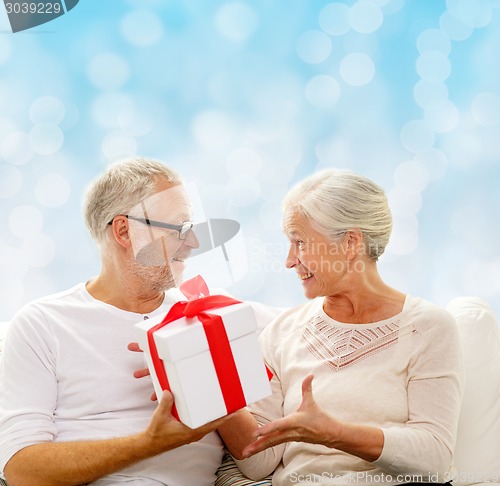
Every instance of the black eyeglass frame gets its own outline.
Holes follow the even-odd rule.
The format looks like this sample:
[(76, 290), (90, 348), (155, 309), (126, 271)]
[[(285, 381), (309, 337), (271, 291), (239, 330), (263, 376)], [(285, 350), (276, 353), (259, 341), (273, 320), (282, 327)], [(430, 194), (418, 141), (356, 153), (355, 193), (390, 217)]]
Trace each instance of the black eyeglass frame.
[[(134, 220), (148, 225), (150, 226), (174, 230), (178, 232), (178, 236), (179, 240), (185, 240), (189, 233), (193, 229), (194, 223), (190, 221), (184, 222), (178, 225), (167, 223), (146, 218), (142, 218), (128, 215), (123, 215), (128, 219)], [(111, 220), (108, 224), (109, 225), (113, 224)]]

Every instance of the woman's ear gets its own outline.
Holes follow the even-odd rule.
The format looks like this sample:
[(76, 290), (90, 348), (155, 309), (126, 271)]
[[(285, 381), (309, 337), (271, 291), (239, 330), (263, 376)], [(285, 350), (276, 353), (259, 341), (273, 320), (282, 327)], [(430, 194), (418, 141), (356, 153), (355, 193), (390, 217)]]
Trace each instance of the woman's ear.
[(346, 232), (347, 244), (347, 256), (349, 260), (353, 260), (358, 254), (362, 254), (364, 251), (364, 245), (363, 236), (362, 232), (358, 229), (353, 229)]

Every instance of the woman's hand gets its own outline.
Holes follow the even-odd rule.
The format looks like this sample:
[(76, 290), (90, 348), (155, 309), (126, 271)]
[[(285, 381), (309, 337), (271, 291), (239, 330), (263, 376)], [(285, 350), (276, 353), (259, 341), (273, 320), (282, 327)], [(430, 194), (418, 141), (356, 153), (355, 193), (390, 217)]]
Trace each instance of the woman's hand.
[(243, 457), (249, 457), (268, 448), (286, 442), (304, 442), (323, 445), (327, 447), (338, 449), (370, 462), (379, 458), (384, 446), (384, 435), (382, 429), (376, 427), (342, 422), (322, 410), (316, 403), (313, 396), (312, 387), (313, 375), (308, 375), (302, 383), (302, 402), (297, 411), (283, 418), (269, 423), (261, 427), (253, 434), (256, 440), (244, 449), (242, 453)]
[(281, 419), (276, 420), (261, 427), (253, 434), (256, 440), (243, 450), (244, 457), (249, 457), (263, 450), (285, 442), (305, 442), (325, 445), (329, 447), (334, 447), (335, 440), (334, 439), (339, 433), (341, 426), (340, 422), (322, 410), (316, 403), (313, 396), (312, 387), (313, 375), (309, 375), (304, 380), (302, 384), (302, 402), (297, 411)]

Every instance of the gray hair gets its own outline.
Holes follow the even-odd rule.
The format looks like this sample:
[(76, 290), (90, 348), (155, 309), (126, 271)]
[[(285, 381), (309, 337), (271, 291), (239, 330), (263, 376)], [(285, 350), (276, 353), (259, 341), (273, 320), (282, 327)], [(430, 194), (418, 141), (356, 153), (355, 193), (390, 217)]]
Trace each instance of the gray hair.
[(117, 162), (108, 167), (104, 173), (92, 182), (87, 190), (84, 200), (84, 216), (85, 222), (92, 236), (98, 244), (102, 244), (105, 239), (107, 225), (117, 214), (127, 214), (129, 210), (146, 198), (154, 193), (158, 179), (163, 178), (173, 183), (182, 183), (182, 179), (179, 173), (173, 169), (156, 160), (138, 157)]
[(366, 253), (375, 261), (382, 255), (388, 242), (392, 229), (392, 217), (387, 198), (383, 189), (372, 181), (351, 171), (335, 169), (325, 169), (306, 178), (291, 189), (286, 196), (283, 202), (284, 212), (295, 211), (306, 216), (317, 230), (328, 237), (335, 238), (351, 229), (359, 229), (363, 235)]

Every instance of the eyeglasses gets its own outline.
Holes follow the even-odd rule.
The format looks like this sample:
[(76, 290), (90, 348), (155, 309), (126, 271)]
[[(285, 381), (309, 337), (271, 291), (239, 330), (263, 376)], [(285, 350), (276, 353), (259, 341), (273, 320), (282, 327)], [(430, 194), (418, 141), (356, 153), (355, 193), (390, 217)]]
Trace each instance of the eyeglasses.
[[(178, 225), (157, 221), (146, 218), (141, 218), (128, 215), (124, 215), (129, 219), (133, 220), (152, 226), (162, 228), (170, 229), (174, 230), (178, 232), (178, 238), (181, 240), (185, 240), (189, 233), (193, 229), (194, 223), (189, 221), (182, 223)], [(113, 224), (111, 220), (108, 224), (109, 225)]]

